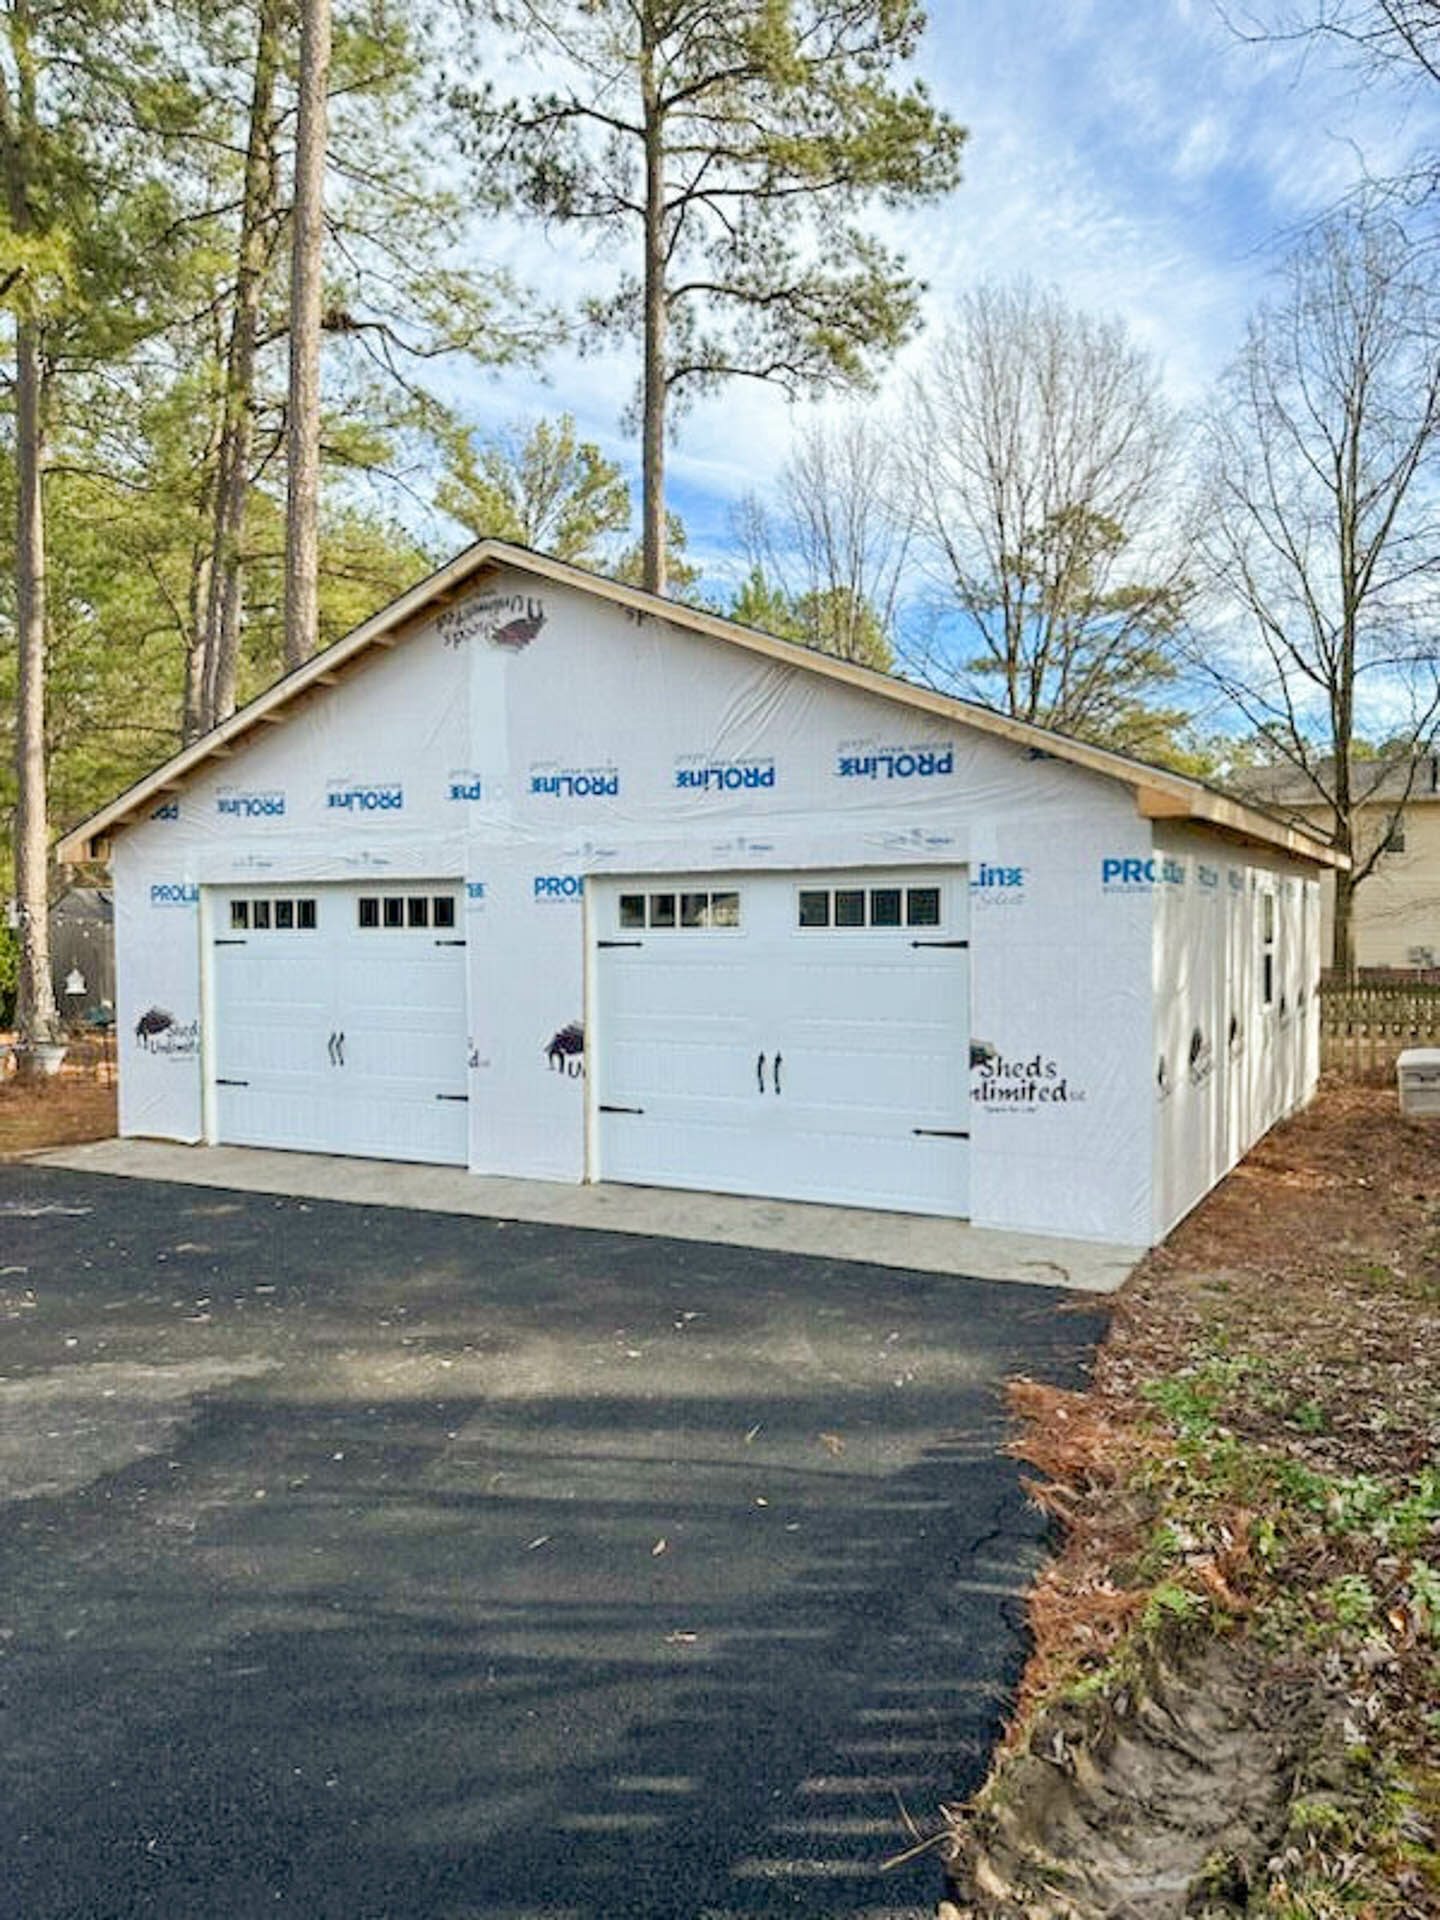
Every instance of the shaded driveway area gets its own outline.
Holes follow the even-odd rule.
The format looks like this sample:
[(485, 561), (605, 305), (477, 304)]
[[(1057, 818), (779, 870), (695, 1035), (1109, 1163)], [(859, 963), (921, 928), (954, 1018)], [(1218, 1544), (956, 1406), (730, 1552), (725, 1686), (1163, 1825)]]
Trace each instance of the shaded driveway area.
[(1002, 1381), (1015, 1372), (1079, 1385), (1102, 1320), (1095, 1303), (1057, 1292), (731, 1247), (10, 1167), (0, 1167), (0, 1878), (6, 1910), (33, 1920), (294, 1914), (309, 1920), (751, 1920), (793, 1914), (919, 1920), (941, 1886), (932, 1858), (881, 1871), (906, 1841), (902, 1807), (922, 1825), (977, 1784), (1023, 1654), (1020, 1599), (1043, 1537), (1003, 1444)]

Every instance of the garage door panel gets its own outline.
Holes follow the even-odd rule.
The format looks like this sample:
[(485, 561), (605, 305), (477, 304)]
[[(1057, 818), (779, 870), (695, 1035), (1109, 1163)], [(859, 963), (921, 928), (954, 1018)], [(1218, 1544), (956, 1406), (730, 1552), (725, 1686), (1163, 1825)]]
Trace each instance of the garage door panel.
[[(957, 1215), (967, 1210), (968, 984), (963, 873), (915, 875), (778, 875), (600, 883), (592, 916), (602, 943), (595, 954), (598, 1173), (603, 1178)], [(602, 944), (614, 929), (618, 900), (719, 884), (739, 894), (741, 929), (645, 929), (622, 948)], [(844, 928), (805, 920), (822, 888), (827, 911), (851, 914), (883, 884), (888, 914), (926, 886), (924, 935), (906, 924)]]
[[(216, 924), (226, 930), (214, 946), (216, 1128), (222, 1142), (457, 1164), (468, 1160), (465, 951), (463, 943), (420, 926), (384, 924), (384, 900), (362, 887), (319, 885), (274, 896), (264, 889), (233, 890), (216, 901)], [(458, 889), (444, 882), (390, 883), (386, 891), (404, 905), (412, 894), (424, 901), (427, 920), (437, 897), (452, 900), (451, 923), (459, 919)], [(299, 922), (305, 901), (305, 927), (276, 928), (277, 899), (290, 900), (285, 918)], [(241, 917), (247, 923), (242, 939), (233, 932)]]

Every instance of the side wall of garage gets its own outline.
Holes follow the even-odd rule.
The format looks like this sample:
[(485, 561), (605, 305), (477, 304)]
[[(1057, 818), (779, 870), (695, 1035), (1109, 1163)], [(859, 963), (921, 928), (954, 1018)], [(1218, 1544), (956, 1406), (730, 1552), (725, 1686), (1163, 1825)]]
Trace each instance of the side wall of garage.
[(1195, 829), (1157, 828), (1149, 885), (1154, 911), (1154, 1056), (1151, 1079), (1155, 1165), (1153, 1239), (1161, 1239), (1268, 1129), (1313, 1095), (1319, 1069), (1319, 886), (1298, 864), (1267, 860)]

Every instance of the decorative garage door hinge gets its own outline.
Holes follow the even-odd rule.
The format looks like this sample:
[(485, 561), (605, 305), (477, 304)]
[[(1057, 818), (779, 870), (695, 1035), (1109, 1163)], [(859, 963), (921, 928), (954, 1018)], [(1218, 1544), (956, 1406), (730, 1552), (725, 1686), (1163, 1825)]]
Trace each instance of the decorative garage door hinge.
[(913, 939), (910, 943), (912, 948), (932, 948), (969, 949), (969, 939), (935, 940)]
[(596, 941), (598, 949), (619, 948), (639, 948), (644, 944), (640, 939), (628, 940), (601, 938)]
[(969, 1132), (964, 1130), (941, 1129), (922, 1127), (915, 1127), (911, 1129), (913, 1135), (918, 1136), (966, 1140), (970, 1138)]
[(248, 944), (247, 940), (243, 938), (233, 937), (216, 937), (213, 944), (217, 946), (227, 945), (241, 945)]
[(603, 1113), (613, 1113), (643, 1115), (646, 1110), (640, 1107), (614, 1105), (600, 1103), (597, 1111)]
[(248, 1087), (250, 1083), (243, 1079), (217, 1077), (214, 1084), (218, 1086), (241, 1087)]
[(436, 1093), (435, 1098), (441, 1101), (464, 1103), (468, 1103), (469, 1096), (465, 1094), (445, 1093)]
[(464, 947), (467, 943), (463, 937), (436, 939), (433, 943), (438, 947)]

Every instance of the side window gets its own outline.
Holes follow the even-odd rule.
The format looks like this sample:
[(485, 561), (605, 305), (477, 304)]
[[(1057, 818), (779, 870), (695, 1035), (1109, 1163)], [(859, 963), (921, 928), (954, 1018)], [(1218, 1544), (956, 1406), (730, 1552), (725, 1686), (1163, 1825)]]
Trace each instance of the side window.
[(1274, 1005), (1276, 980), (1277, 938), (1276, 900), (1273, 892), (1267, 891), (1260, 895), (1261, 916), (1260, 923), (1260, 986), (1262, 1007), (1269, 1008)]

